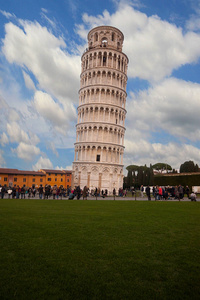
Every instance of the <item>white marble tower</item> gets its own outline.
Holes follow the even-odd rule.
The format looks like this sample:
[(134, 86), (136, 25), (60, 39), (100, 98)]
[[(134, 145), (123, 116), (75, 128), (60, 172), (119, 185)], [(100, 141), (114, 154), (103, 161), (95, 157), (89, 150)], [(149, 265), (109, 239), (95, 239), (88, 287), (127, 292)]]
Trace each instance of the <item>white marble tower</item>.
[(75, 155), (73, 165), (73, 176), (74, 186), (84, 187), (85, 185), (91, 189), (99, 188), (104, 190), (107, 189), (110, 195), (115, 187), (116, 191), (123, 186), (123, 164), (125, 121), (126, 111), (125, 107), (127, 93), (126, 95), (127, 74), (128, 58), (122, 51), (124, 37), (122, 32), (116, 28), (109, 26), (100, 26), (91, 30), (88, 34), (88, 47), (81, 57), (82, 66), (80, 80), (78, 115), (78, 119), (76, 127), (76, 132)]

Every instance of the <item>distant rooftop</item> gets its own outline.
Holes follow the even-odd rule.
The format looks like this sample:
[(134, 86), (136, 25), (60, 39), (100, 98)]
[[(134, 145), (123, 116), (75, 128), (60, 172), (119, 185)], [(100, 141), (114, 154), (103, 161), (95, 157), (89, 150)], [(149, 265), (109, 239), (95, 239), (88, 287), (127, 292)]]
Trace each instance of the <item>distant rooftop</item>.
[(0, 168), (0, 174), (4, 174), (17, 175), (36, 175), (45, 176), (45, 173), (60, 174), (64, 174), (68, 173), (68, 174), (72, 172), (71, 170), (58, 170), (46, 169), (42, 169), (38, 171), (32, 171), (22, 170), (6, 168)]
[(73, 171), (69, 170), (61, 170), (47, 169), (42, 169), (39, 171), (44, 171), (45, 173), (60, 174), (66, 173), (70, 173)]
[(45, 174), (43, 172), (39, 171), (30, 171), (22, 170), (14, 169), (4, 168), (0, 168), (0, 174), (4, 174), (17, 175), (37, 175), (44, 176)]

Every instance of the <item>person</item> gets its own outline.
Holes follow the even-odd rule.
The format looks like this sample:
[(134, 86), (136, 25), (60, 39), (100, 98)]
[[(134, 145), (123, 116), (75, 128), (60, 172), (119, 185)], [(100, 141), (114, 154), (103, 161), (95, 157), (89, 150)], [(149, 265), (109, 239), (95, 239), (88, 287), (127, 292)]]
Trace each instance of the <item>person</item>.
[(175, 199), (178, 199), (180, 202), (180, 196), (178, 188), (178, 186), (176, 186), (175, 189)]
[(102, 198), (105, 198), (104, 190), (102, 188), (101, 195), (102, 193)]
[(67, 187), (67, 196), (69, 196), (71, 192), (71, 187)]
[(161, 200), (163, 197), (163, 191), (162, 187), (159, 187), (158, 190), (159, 196)]
[(8, 192), (8, 197), (10, 200), (10, 198), (12, 194), (12, 189), (9, 185)]
[(153, 191), (152, 189), (153, 193), (153, 197), (155, 197), (155, 191), (156, 187), (154, 185), (153, 187)]
[(171, 197), (170, 199), (171, 193), (171, 189), (169, 185), (168, 185), (166, 189), (166, 191), (168, 195), (168, 198), (170, 201)]
[(80, 199), (81, 195), (81, 191), (80, 186), (77, 186), (75, 192), (77, 199), (78, 201)]
[(29, 186), (28, 191), (28, 197), (30, 200), (31, 196), (32, 190)]
[(121, 188), (119, 188), (118, 192), (118, 196), (121, 197), (123, 196), (123, 189)]
[(171, 197), (175, 199), (175, 187), (173, 185), (171, 188)]
[(5, 186), (2, 186), (1, 189), (1, 197), (3, 200), (4, 197), (4, 193), (5, 195), (6, 190)]
[(63, 186), (61, 184), (60, 189), (60, 197), (61, 201), (62, 199), (65, 195), (65, 191)]
[(191, 201), (196, 201), (196, 194), (192, 191), (191, 195), (190, 196)]
[(48, 199), (50, 190), (48, 185), (46, 185), (45, 188), (44, 195), (44, 199)]
[(22, 186), (21, 191), (21, 199), (25, 199), (25, 186)]
[(53, 194), (53, 198), (55, 201), (55, 197), (57, 192), (57, 186), (55, 185), (54, 184), (52, 194)]
[(35, 186), (33, 186), (32, 189), (32, 197), (35, 198), (36, 190)]
[(148, 201), (152, 201), (151, 200), (150, 188), (149, 185), (147, 186), (145, 191), (148, 198)]
[(140, 188), (141, 197), (143, 198), (144, 197), (143, 192), (144, 192), (144, 188), (142, 184)]
[(84, 186), (83, 191), (83, 200), (86, 198), (87, 201), (88, 190), (87, 186)]
[(39, 194), (39, 198), (42, 199), (43, 195), (43, 187), (41, 183), (40, 186), (38, 189)]
[(0, 184), (0, 191), (1, 197), (2, 199), (2, 193), (1, 195), (2, 190), (2, 186)]
[(189, 198), (190, 190), (188, 186), (186, 186), (186, 194), (189, 200)]
[(180, 184), (178, 187), (179, 197), (179, 202), (181, 198), (182, 200), (184, 196), (183, 188)]
[(156, 186), (155, 189), (155, 201), (158, 200), (160, 200), (159, 191), (159, 186)]
[(68, 198), (69, 200), (73, 200), (74, 198), (74, 194), (72, 190), (71, 193), (70, 193)]
[(98, 191), (97, 186), (95, 189), (94, 195), (97, 199), (98, 193)]
[(15, 184), (12, 190), (12, 198), (15, 199), (16, 195), (16, 186)]
[(19, 199), (20, 192), (20, 188), (19, 185), (17, 185), (16, 190), (16, 199)]
[(166, 201), (169, 197), (168, 189), (166, 187), (164, 190), (163, 197)]
[(56, 190), (56, 198), (58, 201), (61, 191), (60, 187), (59, 186)]

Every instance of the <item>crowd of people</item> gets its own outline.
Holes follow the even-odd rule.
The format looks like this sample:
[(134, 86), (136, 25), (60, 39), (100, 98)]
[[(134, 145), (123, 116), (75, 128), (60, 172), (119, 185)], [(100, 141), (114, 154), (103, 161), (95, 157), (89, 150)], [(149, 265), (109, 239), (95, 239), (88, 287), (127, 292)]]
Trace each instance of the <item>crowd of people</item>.
[(24, 199), (36, 198), (43, 199), (48, 199), (53, 196), (53, 199), (61, 199), (64, 197), (70, 196), (69, 195), (71, 191), (71, 187), (66, 189), (62, 186), (59, 187), (55, 185), (56, 186), (51, 187), (50, 185), (45, 185), (44, 188), (41, 184), (38, 188), (37, 186), (28, 187), (24, 185), (21, 187), (18, 185), (14, 185), (13, 187), (9, 186), (9, 187), (4, 186), (0, 186), (0, 194), (1, 198), (4, 198), (6, 194), (8, 198), (19, 199), (19, 198)]
[[(72, 199), (76, 198), (77, 199), (84, 198), (82, 199), (87, 199), (88, 196), (100, 197), (105, 198), (108, 196), (108, 189), (102, 190), (100, 188), (90, 189), (86, 186), (82, 189), (78, 186), (73, 189), (70, 187), (66, 188), (66, 190), (63, 186), (57, 187), (59, 186), (55, 185), (52, 187), (49, 185), (45, 185), (44, 188), (41, 184), (38, 188), (37, 186), (27, 187), (24, 184), (21, 188), (19, 185), (15, 185), (12, 187), (0, 186), (0, 194), (1, 198), (4, 198), (6, 194), (6, 198), (20, 199), (28, 199), (32, 198), (47, 199), (51, 198), (54, 199), (60, 199), (65, 198)], [(125, 197), (127, 193), (127, 192), (126, 188), (124, 191), (121, 187), (117, 193), (115, 189), (113, 191), (113, 195), (117, 195), (121, 197)]]
[[(12, 187), (0, 186), (0, 197), (3, 198), (7, 195), (6, 198), (20, 199), (18, 198), (25, 199), (35, 198), (44, 199), (50, 199), (48, 198), (57, 199), (64, 199), (62, 198), (74, 199), (74, 198), (78, 199), (82, 198), (87, 200), (88, 196), (100, 197), (104, 198), (108, 196), (108, 189), (100, 190), (100, 188), (90, 189), (86, 186), (82, 189), (78, 186), (73, 189), (71, 187), (65, 188), (62, 186), (58, 187), (56, 184), (52, 187), (49, 185), (45, 185), (44, 188), (41, 184), (39, 187), (35, 186), (30, 187), (15, 185)], [(190, 201), (196, 201), (196, 195), (192, 190), (191, 194), (188, 185), (185, 189), (182, 185), (176, 186), (168, 187), (156, 186), (151, 187), (149, 186), (145, 187), (141, 184), (140, 191), (140, 197), (144, 198), (144, 192), (150, 201), (152, 197), (156, 200), (163, 200), (178, 199), (179, 201), (184, 198), (185, 194)], [(114, 187), (112, 194), (113, 196), (126, 197), (127, 193), (127, 189), (120, 188), (117, 192)], [(132, 196), (136, 195), (135, 192), (136, 192), (134, 188), (131, 189)]]
[(156, 200), (165, 200), (176, 199), (180, 201), (182, 199), (184, 199), (184, 195), (186, 195), (187, 198), (193, 200), (191, 201), (196, 201), (196, 194), (192, 191), (190, 194), (190, 190), (188, 186), (184, 187), (182, 185), (176, 186), (166, 186), (168, 187), (160, 186), (153, 186), (152, 188), (152, 192), (150, 186), (145, 187), (145, 189), (143, 185), (141, 185), (140, 190), (140, 196), (143, 197), (144, 197), (144, 192), (145, 192), (148, 198), (148, 200), (151, 200), (151, 194), (155, 199)]

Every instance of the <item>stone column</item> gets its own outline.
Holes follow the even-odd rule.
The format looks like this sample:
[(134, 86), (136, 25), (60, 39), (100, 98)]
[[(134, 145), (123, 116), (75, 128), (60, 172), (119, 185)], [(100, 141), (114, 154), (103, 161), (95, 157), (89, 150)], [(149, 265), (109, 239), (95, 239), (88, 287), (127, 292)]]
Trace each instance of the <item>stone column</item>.
[(88, 172), (87, 183), (87, 187), (90, 187), (90, 172)]
[(102, 173), (99, 173), (99, 185), (100, 191), (101, 193), (102, 183)]

